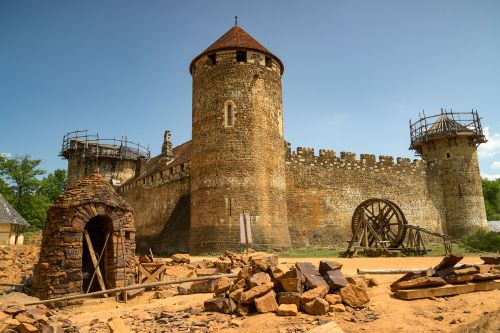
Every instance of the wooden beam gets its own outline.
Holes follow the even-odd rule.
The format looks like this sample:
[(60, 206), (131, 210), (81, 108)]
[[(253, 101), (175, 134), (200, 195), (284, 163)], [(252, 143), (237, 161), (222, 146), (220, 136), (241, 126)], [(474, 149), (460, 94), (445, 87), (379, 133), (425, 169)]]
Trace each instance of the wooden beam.
[(101, 288), (101, 290), (106, 290), (106, 287), (100, 269), (99, 264), (96, 258), (96, 257), (91, 241), (90, 237), (87, 230), (84, 230), (84, 234), (87, 245), (93, 265), (94, 265), (95, 272), (97, 275), (99, 284)]
[(458, 285), (448, 285), (437, 287), (429, 288), (425, 288), (402, 290), (397, 291), (396, 294), (398, 298), (407, 300), (424, 298), (456, 295), (461, 294), (480, 291), (489, 291), (491, 290), (500, 289), (500, 280), (495, 280), (484, 282), (469, 282), (464, 284)]
[(28, 303), (24, 304), (26, 306), (42, 304), (46, 304), (70, 300), (86, 298), (107, 294), (111, 294), (127, 290), (131, 290), (139, 288), (149, 288), (161, 286), (166, 285), (179, 284), (187, 282), (201, 281), (210, 280), (214, 280), (219, 279), (223, 277), (231, 278), (235, 278), (239, 275), (235, 274), (219, 274), (221, 275), (216, 275), (196, 277), (191, 278), (179, 279), (167, 281), (162, 281), (153, 283), (143, 284), (138, 284), (130, 285), (126, 287), (121, 287), (107, 290), (103, 291), (92, 292), (87, 294), (80, 294), (72, 295), (33, 302)]

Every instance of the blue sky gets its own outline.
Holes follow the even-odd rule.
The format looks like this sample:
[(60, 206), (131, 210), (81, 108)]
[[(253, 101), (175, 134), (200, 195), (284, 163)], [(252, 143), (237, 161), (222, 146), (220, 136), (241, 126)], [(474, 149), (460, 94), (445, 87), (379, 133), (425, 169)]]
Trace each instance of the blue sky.
[(1, 0), (0, 5), (0, 153), (17, 154), (28, 153), (43, 160), (43, 169), (66, 168), (66, 163), (57, 156), (65, 130), (85, 129), (99, 133), (101, 137), (126, 137), (150, 145), (154, 154), (159, 153), (164, 129), (172, 130), (174, 145), (191, 139), (191, 79), (188, 69), (190, 61), (233, 25), (233, 16), (238, 15), (241, 26), (280, 58), (284, 62), (283, 91), (285, 137), (292, 145), (354, 152), (410, 157), (408, 121), (424, 109), (427, 114), (439, 113), (441, 107), (458, 111), (479, 110), (490, 141), (479, 149), (481, 171), (485, 176), (500, 177), (500, 1), (373, 0), (357, 1), (146, 1), (27, 1)]

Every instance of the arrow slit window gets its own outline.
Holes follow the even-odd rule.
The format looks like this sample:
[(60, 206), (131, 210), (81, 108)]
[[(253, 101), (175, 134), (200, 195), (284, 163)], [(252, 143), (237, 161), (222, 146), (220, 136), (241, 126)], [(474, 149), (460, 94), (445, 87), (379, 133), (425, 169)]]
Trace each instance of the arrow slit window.
[(235, 106), (234, 102), (230, 101), (226, 101), (224, 105), (224, 126), (227, 127), (234, 127), (235, 117)]

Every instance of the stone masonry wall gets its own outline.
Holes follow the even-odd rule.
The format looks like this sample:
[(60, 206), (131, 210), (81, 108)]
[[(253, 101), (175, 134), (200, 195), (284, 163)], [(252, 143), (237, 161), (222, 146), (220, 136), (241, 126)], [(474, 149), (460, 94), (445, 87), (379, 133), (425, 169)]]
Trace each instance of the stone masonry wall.
[(119, 192), (122, 196), (134, 209), (135, 222), (137, 233), (136, 241), (138, 253), (147, 253), (150, 247), (155, 254), (169, 255), (175, 252), (189, 252), (190, 210), (189, 204), (190, 196), (190, 162), (155, 172), (151, 174), (132, 181), (119, 188)]
[(438, 231), (442, 231), (441, 224), (444, 220), (442, 193), (438, 182), (427, 179), (425, 161), (416, 161), (412, 162), (408, 159), (397, 159), (396, 164), (391, 156), (380, 156), (377, 162), (374, 155), (362, 154), (358, 161), (354, 153), (343, 152), (337, 157), (334, 151), (320, 150), (319, 156), (314, 156), (314, 150), (310, 148), (298, 148), (296, 153), (288, 153), (286, 170), (287, 176), (288, 222), (293, 246), (319, 245), (324, 246), (336, 244), (343, 248), (351, 237), (351, 219), (355, 209), (362, 201), (371, 198), (382, 198), (392, 200), (401, 208), (410, 224), (414, 224)]

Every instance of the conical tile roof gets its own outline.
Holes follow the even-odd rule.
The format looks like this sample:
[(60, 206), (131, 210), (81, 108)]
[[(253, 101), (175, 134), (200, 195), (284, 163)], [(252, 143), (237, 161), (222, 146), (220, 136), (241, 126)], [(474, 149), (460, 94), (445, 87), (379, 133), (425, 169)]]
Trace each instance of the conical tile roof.
[(280, 65), (281, 71), (283, 74), (284, 67), (280, 59), (271, 52), (256, 40), (242, 28), (238, 26), (235, 26), (230, 29), (199, 55), (191, 62), (190, 69), (191, 74), (192, 70), (194, 64), (198, 59), (207, 54), (217, 51), (233, 49), (243, 49), (256, 51), (264, 53), (271, 56), (277, 60)]

